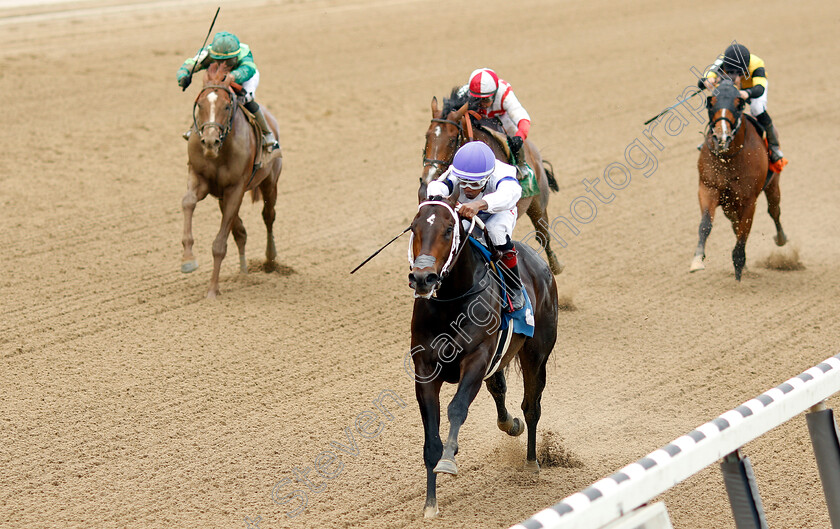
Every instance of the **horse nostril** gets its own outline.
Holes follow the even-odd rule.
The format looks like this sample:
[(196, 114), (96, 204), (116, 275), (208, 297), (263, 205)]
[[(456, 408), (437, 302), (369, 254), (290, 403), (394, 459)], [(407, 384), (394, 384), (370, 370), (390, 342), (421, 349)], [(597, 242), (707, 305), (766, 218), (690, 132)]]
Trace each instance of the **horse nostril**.
[(414, 274), (413, 272), (408, 274), (409, 283), (409, 287), (414, 288), (416, 284), (416, 279)]
[(436, 273), (431, 273), (426, 276), (425, 281), (427, 284), (432, 285), (436, 284), (438, 281), (439, 277)]

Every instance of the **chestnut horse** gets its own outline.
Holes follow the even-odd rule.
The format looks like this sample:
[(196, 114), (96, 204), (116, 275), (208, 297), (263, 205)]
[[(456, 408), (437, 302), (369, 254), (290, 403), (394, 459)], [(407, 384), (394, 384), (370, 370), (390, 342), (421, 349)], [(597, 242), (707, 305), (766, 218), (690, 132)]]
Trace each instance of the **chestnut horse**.
[(705, 247), (706, 240), (711, 230), (716, 208), (720, 205), (726, 217), (730, 220), (737, 239), (732, 255), (736, 280), (740, 281), (746, 260), (745, 247), (754, 216), (757, 198), (764, 189), (768, 203), (768, 211), (774, 222), (777, 232), (774, 241), (779, 246), (785, 245), (787, 239), (780, 223), (780, 197), (779, 174), (768, 170), (769, 158), (768, 149), (753, 121), (744, 117), (743, 110), (745, 102), (740, 96), (738, 87), (729, 79), (723, 79), (708, 100), (709, 128), (698, 160), (699, 180), (699, 199), (701, 214), (698, 245), (690, 268), (691, 272), (704, 269)]
[[(218, 199), (222, 214), (221, 227), (212, 246), (214, 265), (207, 297), (214, 298), (219, 294), (219, 277), (221, 264), (226, 254), (228, 237), (232, 230), (239, 252), (241, 273), (247, 273), (247, 263), (245, 257), (246, 231), (238, 212), (246, 191), (251, 191), (254, 203), (262, 196), (264, 204), (262, 214), (267, 231), (266, 270), (271, 268), (277, 255), (272, 229), (275, 218), (275, 204), (277, 196), (277, 185), (282, 166), (282, 158), (278, 156), (256, 168), (255, 157), (260, 146), (259, 139), (239, 105), (231, 81), (225, 79), (229, 69), (224, 63), (214, 63), (207, 70), (203, 86), (194, 103), (193, 115), (195, 129), (188, 142), (188, 189), (182, 201), (184, 220), (182, 272), (187, 273), (196, 270), (198, 265), (193, 253), (192, 218), (196, 204), (209, 193)], [(277, 138), (278, 134), (277, 122), (264, 107), (263, 113)]]
[[(426, 141), (423, 160), (424, 164), (417, 197), (422, 201), (426, 199), (426, 185), (442, 174), (450, 165), (457, 149), (468, 141), (477, 140), (486, 143), (500, 161), (509, 162), (508, 154), (500, 142), (491, 134), (485, 131), (468, 111), (467, 96), (459, 95), (457, 87), (452, 90), (450, 97), (444, 99), (443, 109), (438, 108), (437, 98), (433, 97), (431, 104), (432, 119), (426, 134)], [(535, 196), (521, 198), (517, 203), (518, 215), (527, 213), (535, 228), (538, 243), (545, 249), (546, 257), (553, 273), (558, 275), (565, 267), (550, 247), (549, 221), (547, 210), (550, 189), (556, 192), (559, 188), (552, 172), (547, 168), (538, 150), (529, 139), (524, 141), (527, 162), (535, 171), (540, 193)]]
[[(533, 338), (513, 333), (507, 350), (495, 371), (491, 369), (498, 339), (505, 290), (474, 244), (468, 240), (468, 234), (456, 211), (456, 198), (434, 198), (421, 204), (411, 225), (412, 239), (409, 246), (411, 269), (409, 280), (416, 297), (411, 325), (411, 354), (416, 394), (424, 427), (425, 437), (423, 452), (427, 479), (425, 517), (437, 516), (436, 479), (438, 473), (457, 475), (455, 456), (458, 451), (458, 433), (467, 416), (469, 406), (476, 396), (484, 379), (497, 407), (497, 426), (511, 436), (519, 436), (524, 430), (521, 420), (511, 416), (505, 406), (506, 381), (503, 369), (516, 357), (520, 365), (524, 384), (523, 410), (527, 429), (526, 468), (538, 473), (536, 450), (536, 429), (541, 413), (541, 397), (546, 381), (546, 364), (557, 338), (558, 298), (555, 279), (545, 261), (527, 244), (516, 243), (521, 279), (532, 303), (534, 330)], [(442, 444), (440, 436), (440, 389), (444, 382), (457, 384), (456, 393), (448, 407), (449, 431), (446, 443)]]

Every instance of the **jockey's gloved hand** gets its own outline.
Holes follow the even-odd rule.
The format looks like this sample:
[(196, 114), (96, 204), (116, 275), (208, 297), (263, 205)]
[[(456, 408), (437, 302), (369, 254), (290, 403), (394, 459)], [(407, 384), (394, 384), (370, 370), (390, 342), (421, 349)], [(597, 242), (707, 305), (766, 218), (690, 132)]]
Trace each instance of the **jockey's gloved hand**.
[(178, 79), (178, 83), (182, 88), (184, 90), (190, 85), (191, 81), (191, 76), (189, 75), (184, 75)]
[(522, 137), (518, 136), (514, 136), (509, 139), (509, 144), (514, 154), (518, 154), (523, 146), (523, 141)]

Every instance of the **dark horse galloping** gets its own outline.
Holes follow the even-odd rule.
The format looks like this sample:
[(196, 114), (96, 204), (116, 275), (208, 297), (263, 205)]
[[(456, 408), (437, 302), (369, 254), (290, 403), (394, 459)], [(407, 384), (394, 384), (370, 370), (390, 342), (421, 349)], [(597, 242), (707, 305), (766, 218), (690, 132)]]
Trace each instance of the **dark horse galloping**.
[[(468, 240), (467, 233), (455, 210), (457, 198), (444, 199), (436, 198), (421, 204), (411, 225), (412, 237), (409, 250), (412, 268), (408, 279), (416, 297), (411, 326), (411, 354), (414, 364), (415, 390), (425, 431), (424, 456), (427, 478), (427, 490), (424, 515), (433, 518), (438, 512), (436, 493), (436, 473), (458, 474), (454, 457), (458, 451), (458, 433), (467, 416), (468, 407), (476, 396), (488, 372), (498, 339), (504, 289), (477, 249)], [(524, 381), (524, 398), (521, 405), (528, 431), (526, 468), (540, 470), (536, 458), (536, 429), (541, 413), (541, 397), (546, 381), (546, 363), (555, 343), (557, 334), (558, 300), (555, 278), (544, 261), (529, 245), (517, 243), (521, 278), (532, 303), (534, 323), (533, 337), (514, 334), (497, 370), (485, 382), (496, 404), (498, 427), (513, 437), (520, 435), (524, 429), (521, 421), (511, 416), (505, 406), (506, 382), (503, 368), (518, 357)], [(442, 444), (440, 436), (440, 390), (443, 382), (458, 384), (455, 395), (448, 407), (449, 433), (446, 443)]]
[(787, 239), (780, 223), (780, 196), (779, 173), (768, 171), (769, 156), (767, 147), (753, 122), (745, 118), (742, 111), (745, 102), (740, 96), (738, 87), (729, 79), (724, 78), (708, 101), (709, 129), (698, 160), (699, 180), (699, 199), (701, 214), (698, 245), (690, 268), (691, 272), (704, 269), (705, 247), (706, 240), (711, 230), (716, 208), (719, 204), (731, 222), (737, 241), (732, 253), (736, 281), (740, 281), (746, 260), (745, 247), (754, 216), (757, 198), (764, 189), (768, 203), (768, 211), (775, 224), (777, 233), (774, 239), (778, 246), (785, 245)]
[[(467, 96), (459, 93), (459, 87), (452, 89), (450, 97), (444, 99), (443, 109), (438, 108), (437, 98), (433, 97), (431, 104), (432, 119), (426, 134), (426, 142), (424, 150), (424, 166), (417, 197), (421, 201), (425, 200), (427, 184), (438, 177), (449, 167), (458, 148), (469, 141), (476, 140), (484, 142), (492, 149), (497, 159), (508, 163), (508, 154), (505, 150), (506, 139), (501, 132), (497, 137), (486, 131), (468, 112)], [(547, 210), (550, 189), (556, 192), (559, 188), (552, 171), (545, 166), (549, 163), (543, 160), (538, 150), (530, 140), (525, 140), (523, 148), (528, 164), (534, 169), (539, 189), (539, 195), (520, 198), (517, 204), (519, 217), (526, 211), (535, 229), (537, 241), (545, 250), (547, 260), (553, 273), (558, 274), (562, 272), (564, 266), (550, 247), (549, 221)]]
[[(191, 135), (188, 146), (188, 190), (182, 201), (184, 220), (182, 272), (193, 272), (199, 266), (193, 254), (192, 217), (196, 204), (209, 193), (218, 198), (222, 216), (221, 226), (212, 247), (214, 262), (207, 298), (215, 298), (219, 293), (219, 278), (221, 263), (226, 254), (228, 238), (232, 230), (239, 252), (241, 273), (248, 272), (245, 257), (246, 231), (239, 214), (240, 205), (246, 192), (251, 190), (254, 202), (262, 196), (264, 205), (262, 214), (267, 231), (266, 266), (271, 268), (277, 255), (272, 229), (275, 218), (275, 204), (277, 196), (277, 185), (282, 166), (282, 158), (275, 157), (255, 169), (256, 157), (260, 148), (259, 138), (239, 107), (230, 81), (225, 79), (230, 69), (222, 63), (214, 63), (208, 68), (203, 86), (194, 105), (194, 124), (197, 132)], [(277, 122), (265, 108), (264, 114), (276, 137), (278, 137)]]

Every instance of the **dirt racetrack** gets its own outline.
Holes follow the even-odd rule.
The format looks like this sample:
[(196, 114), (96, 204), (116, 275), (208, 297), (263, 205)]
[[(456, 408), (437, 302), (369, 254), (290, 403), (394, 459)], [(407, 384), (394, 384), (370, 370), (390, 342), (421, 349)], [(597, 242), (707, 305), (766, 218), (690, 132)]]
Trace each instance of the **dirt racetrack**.
[[(284, 157), (275, 227), (281, 269), (270, 274), (259, 270), (266, 240), (259, 205), (243, 204), (251, 273), (239, 276), (232, 240), (222, 268), (221, 298), (205, 301), (220, 214), (214, 198), (198, 204), (194, 225), (199, 270), (186, 276), (179, 271), (187, 147), (182, 139), (198, 82), (183, 94), (175, 82), (176, 69), (201, 43), (218, 3), (105, 1), (26, 6), (0, 2), (2, 111), (0, 197), (0, 527), (117, 528), (197, 527), (502, 528), (515, 523), (836, 353), (840, 300), (840, 212), (837, 92), (840, 4), (825, 1), (740, 3), (714, 1), (681, 5), (666, 0), (561, 2), (367, 0), (226, 2), (216, 24), (249, 42), (262, 75), (258, 98), (280, 121)], [(402, 239), (351, 277), (349, 270), (406, 226), (413, 215), (430, 99), (443, 97), (480, 65), (493, 67), (511, 84), (534, 120), (530, 136), (557, 170), (561, 191), (550, 196), (550, 217), (566, 215), (577, 196), (592, 197), (582, 183), (602, 176), (636, 139), (656, 157), (605, 204), (557, 249), (568, 267), (558, 278), (560, 292), (577, 310), (561, 312), (540, 425), (566, 464), (544, 468), (537, 479), (523, 472), (524, 438), (511, 439), (496, 429), (492, 398), (482, 389), (460, 434), (459, 477), (439, 479), (440, 518), (423, 521), (422, 428), (411, 381), (403, 369), (412, 304)], [(642, 125), (696, 82), (689, 68), (703, 68), (735, 38), (767, 61), (770, 107), (790, 164), (782, 175), (782, 222), (791, 240), (785, 256), (805, 266), (793, 272), (765, 266), (777, 253), (763, 196), (749, 241), (744, 281), (735, 283), (730, 256), (735, 237), (720, 212), (707, 246), (707, 270), (689, 275), (699, 219), (695, 144), (704, 125), (693, 119), (671, 136), (654, 128), (655, 146)], [(803, 415), (744, 447), (752, 461), (771, 528), (828, 528), (829, 522)], [(676, 528), (734, 528), (720, 472), (714, 465), (663, 496)], [(365, 410), (377, 412), (383, 429), (373, 438), (347, 437)], [(325, 450), (339, 454), (334, 479), (314, 478), (313, 464)], [(508, 402), (517, 412), (522, 390), (513, 372)], [(303, 488), (308, 503), (272, 501)], [(515, 233), (524, 238), (532, 228), (523, 217)], [(308, 473), (311, 488), (291, 481)], [(390, 417), (372, 404), (380, 396)]]

